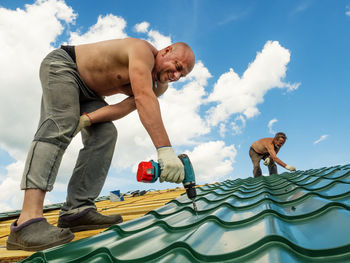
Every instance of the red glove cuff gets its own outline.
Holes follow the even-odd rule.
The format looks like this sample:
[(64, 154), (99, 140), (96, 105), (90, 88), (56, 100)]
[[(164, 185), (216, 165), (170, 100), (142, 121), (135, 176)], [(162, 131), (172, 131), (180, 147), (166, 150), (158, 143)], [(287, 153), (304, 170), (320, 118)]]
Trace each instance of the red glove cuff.
[(81, 115), (85, 115), (89, 118), (90, 122), (90, 124), (91, 126), (93, 122), (92, 121), (91, 117), (85, 112)]

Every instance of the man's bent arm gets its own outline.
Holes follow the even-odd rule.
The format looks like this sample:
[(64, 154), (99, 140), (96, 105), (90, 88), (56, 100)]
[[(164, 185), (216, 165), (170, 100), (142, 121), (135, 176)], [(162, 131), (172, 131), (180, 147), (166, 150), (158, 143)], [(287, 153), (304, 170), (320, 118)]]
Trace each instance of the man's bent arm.
[[(93, 123), (97, 123), (117, 120), (122, 118), (132, 112), (136, 109), (136, 106), (134, 96), (131, 96), (116, 104), (112, 105), (108, 105), (88, 114), (92, 122)], [(156, 89), (154, 86), (153, 91), (157, 97), (161, 96), (167, 89), (168, 85), (167, 83), (165, 84), (157, 85)]]
[(277, 157), (276, 153), (272, 147), (271, 145), (271, 147), (267, 147), (267, 149), (270, 155), (270, 158), (274, 160), (273, 161), (280, 165), (280, 166), (284, 167), (287, 165)]
[(131, 96), (116, 104), (112, 105), (108, 105), (88, 114), (92, 122), (93, 123), (97, 123), (116, 120), (122, 118), (130, 113), (136, 109), (135, 101), (133, 96)]

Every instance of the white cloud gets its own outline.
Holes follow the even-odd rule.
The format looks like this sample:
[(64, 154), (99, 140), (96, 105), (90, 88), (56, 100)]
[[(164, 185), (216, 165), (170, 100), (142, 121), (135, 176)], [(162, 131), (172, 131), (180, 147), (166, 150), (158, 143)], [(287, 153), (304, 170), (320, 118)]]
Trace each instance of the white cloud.
[(207, 120), (211, 125), (215, 125), (229, 118), (232, 114), (242, 113), (247, 118), (251, 118), (259, 114), (258, 105), (264, 101), (264, 96), (270, 89), (275, 88), (286, 89), (292, 91), (298, 88), (300, 84), (295, 84), (285, 83), (282, 81), (286, 75), (287, 65), (290, 60), (290, 52), (280, 45), (278, 41), (268, 41), (261, 52), (258, 52), (255, 59), (248, 67), (241, 78), (234, 71), (232, 68), (227, 72), (221, 75), (215, 84), (213, 92), (208, 96), (208, 102), (217, 102), (216, 106), (211, 107), (207, 114)]
[(274, 134), (275, 134), (275, 132), (272, 128), (272, 126), (278, 121), (275, 117), (274, 119), (270, 120), (268, 124), (269, 133)]
[(150, 37), (146, 40), (149, 42), (153, 45), (159, 50), (171, 45), (172, 41), (170, 36), (165, 36), (163, 35), (159, 32), (155, 30), (150, 30), (148, 33), (148, 37)]
[(211, 183), (218, 180), (223, 180), (227, 175), (233, 171), (233, 163), (235, 162), (235, 158), (237, 154), (237, 151), (234, 145), (226, 146), (224, 141), (210, 141), (212, 142), (203, 143), (194, 148), (193, 152), (186, 151), (186, 154), (190, 157), (194, 170), (196, 177), (196, 183), (199, 184), (207, 183)]
[(141, 22), (143, 23), (136, 24), (134, 27), (135, 31), (138, 32), (143, 33), (147, 33), (148, 31), (148, 29), (150, 25), (148, 22)]
[(346, 7), (347, 11), (344, 13), (348, 16), (350, 16), (350, 6), (347, 5)]
[(204, 65), (202, 61), (198, 60), (200, 61), (197, 61), (192, 71), (185, 77), (180, 79), (179, 82), (185, 82), (192, 81), (196, 81), (198, 85), (202, 86), (206, 86), (208, 82), (208, 78), (209, 80), (212, 76), (209, 71)]
[(292, 10), (291, 9), (290, 16), (294, 16), (300, 13), (302, 13), (306, 11), (311, 6), (311, 2), (309, 1), (305, 1), (299, 4)]
[(219, 133), (222, 138), (226, 137), (225, 136), (226, 131), (227, 133), (226, 123), (220, 123), (219, 129)]
[(80, 32), (71, 32), (71, 34), (69, 42), (75, 45), (79, 44), (83, 44), (101, 41), (110, 39), (119, 38), (126, 38), (127, 35), (124, 30), (126, 26), (126, 22), (123, 18), (109, 14), (105, 16), (99, 16), (96, 24), (90, 27), (86, 33), (81, 35)]
[(0, 211), (7, 211), (13, 209), (20, 209), (23, 198), (23, 193), (20, 189), (20, 182), (24, 167), (24, 161), (18, 161), (11, 164), (6, 167), (7, 173), (7, 177), (1, 182), (0, 187)]
[(172, 44), (171, 38), (170, 36), (166, 36), (160, 33), (159, 31), (151, 29), (149, 30), (150, 25), (148, 22), (144, 21), (134, 26), (134, 30), (139, 33), (143, 33), (147, 34), (148, 38), (144, 40), (146, 40), (159, 50), (164, 48)]
[(313, 142), (313, 144), (317, 144), (324, 140), (329, 136), (327, 135), (322, 135), (320, 138)]
[(227, 16), (222, 18), (222, 20), (218, 22), (218, 25), (222, 26), (232, 22), (235, 21), (239, 20), (247, 16), (251, 13), (249, 8), (245, 10), (240, 10), (237, 12), (233, 13), (229, 12), (231, 13)]
[(206, 134), (210, 131), (201, 117), (198, 112), (199, 108), (201, 104), (202, 98), (205, 93), (203, 87), (193, 82), (186, 85), (180, 91), (170, 87), (160, 100), (162, 114), (165, 126), (174, 145), (192, 144), (196, 142), (192, 139), (201, 135)]
[(209, 128), (199, 114), (199, 108), (203, 103), (206, 93), (204, 87), (207, 83), (207, 79), (211, 77), (210, 73), (204, 66), (202, 62), (197, 62), (191, 74), (185, 79), (188, 81), (180, 90), (169, 87), (167, 91), (160, 99), (160, 103), (165, 126), (167, 129), (170, 137), (175, 145), (190, 145), (195, 143), (194, 138), (209, 133), (210, 129)]
[(243, 115), (240, 115), (236, 117), (232, 123), (231, 121), (231, 125), (233, 132), (234, 135), (241, 134), (246, 125), (246, 121)]
[(31, 5), (25, 5), (25, 9), (8, 10), (10, 9), (0, 8), (0, 47), (2, 56), (0, 62), (0, 81), (1, 85), (0, 94), (0, 98), (6, 98), (0, 105), (0, 147), (6, 150), (15, 158), (23, 159), (38, 122), (39, 116), (41, 90), (38, 76), (39, 72), (39, 68), (42, 58), (53, 48), (50, 44), (54, 42), (59, 34), (61, 34), (64, 28), (62, 23), (72, 23), (76, 16), (71, 8), (65, 5), (63, 1), (49, 0), (51, 1), (38, 1)]

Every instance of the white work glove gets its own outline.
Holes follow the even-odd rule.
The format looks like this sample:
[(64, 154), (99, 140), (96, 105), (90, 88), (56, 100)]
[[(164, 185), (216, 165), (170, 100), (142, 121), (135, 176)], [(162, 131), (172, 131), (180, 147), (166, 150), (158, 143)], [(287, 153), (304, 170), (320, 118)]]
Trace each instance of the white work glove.
[(296, 171), (296, 168), (294, 166), (290, 165), (286, 165), (285, 168), (286, 169), (290, 171)]
[(264, 165), (267, 166), (269, 165), (270, 161), (270, 157), (267, 157), (264, 162)]
[(168, 146), (170, 147), (162, 147), (157, 149), (158, 155), (158, 162), (160, 166), (161, 172), (160, 177), (160, 181), (161, 183), (165, 181), (170, 182), (181, 183), (184, 179), (184, 167), (181, 161), (176, 155), (173, 150), (172, 147)]
[(75, 134), (78, 134), (81, 130), (82, 129), (88, 126), (91, 126), (91, 120), (87, 113), (82, 113), (84, 114), (80, 116), (80, 118), (79, 123), (75, 131), (74, 132), (73, 137), (77, 135)]

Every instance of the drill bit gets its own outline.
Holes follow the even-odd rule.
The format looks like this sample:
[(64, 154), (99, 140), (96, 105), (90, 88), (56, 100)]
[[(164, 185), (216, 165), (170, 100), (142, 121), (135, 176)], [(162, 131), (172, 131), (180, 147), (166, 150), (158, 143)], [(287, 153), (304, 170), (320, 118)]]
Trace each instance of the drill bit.
[(195, 203), (195, 201), (196, 200), (192, 199), (193, 208), (196, 213), (197, 213), (197, 207)]
[(197, 207), (195, 201), (195, 199), (192, 199), (193, 208), (196, 214), (196, 218), (198, 219), (198, 213), (197, 210), (198, 212)]

